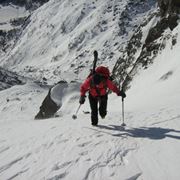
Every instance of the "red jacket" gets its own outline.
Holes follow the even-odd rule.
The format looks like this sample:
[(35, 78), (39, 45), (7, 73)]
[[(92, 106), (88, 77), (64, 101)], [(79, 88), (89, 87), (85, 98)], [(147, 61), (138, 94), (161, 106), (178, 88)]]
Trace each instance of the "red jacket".
[(105, 81), (99, 83), (101, 84), (97, 85), (96, 84), (96, 88), (95, 87), (95, 85), (92, 86), (92, 76), (90, 76), (90, 77), (86, 79), (84, 83), (81, 85), (80, 90), (81, 96), (85, 96), (85, 95), (88, 90), (90, 94), (94, 97), (95, 97), (99, 96), (99, 95), (96, 89), (97, 89), (98, 89), (99, 93), (100, 91), (100, 96), (102, 96), (107, 94), (107, 90), (109, 89), (116, 93), (118, 95), (119, 92), (120, 94), (120, 90), (117, 87), (111, 80), (107, 79), (105, 79)]

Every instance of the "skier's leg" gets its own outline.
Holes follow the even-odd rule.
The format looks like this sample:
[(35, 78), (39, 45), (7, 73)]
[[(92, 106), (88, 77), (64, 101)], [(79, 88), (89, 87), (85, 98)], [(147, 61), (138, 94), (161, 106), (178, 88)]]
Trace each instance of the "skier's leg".
[(92, 125), (97, 125), (98, 123), (98, 108), (97, 104), (98, 106), (98, 102), (97, 98), (94, 97), (89, 94), (89, 101), (91, 109), (91, 119)]
[(105, 95), (100, 97), (99, 108), (99, 113), (102, 118), (106, 118), (105, 117), (107, 113), (107, 105), (108, 95), (107, 94)]

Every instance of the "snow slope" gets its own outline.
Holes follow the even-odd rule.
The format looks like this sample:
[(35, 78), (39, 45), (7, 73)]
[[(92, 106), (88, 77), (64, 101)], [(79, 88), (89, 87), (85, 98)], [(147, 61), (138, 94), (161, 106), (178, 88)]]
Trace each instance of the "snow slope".
[[(76, 120), (72, 120), (72, 115), (77, 111), (79, 93), (77, 88), (64, 94), (61, 102), (62, 106), (58, 113), (60, 117), (42, 120), (34, 120), (34, 117), (48, 91), (48, 87), (43, 87), (29, 81), (23, 85), (17, 85), (0, 92), (0, 179), (5, 180), (30, 180), (34, 179), (43, 180), (57, 180), (61, 179), (68, 180), (152, 180), (180, 180), (180, 156), (179, 152), (180, 148), (180, 97), (179, 72), (180, 24), (171, 32), (167, 31), (164, 33), (170, 33), (177, 36), (177, 43), (172, 47), (172, 39), (167, 40), (167, 44), (165, 48), (157, 57), (152, 65), (146, 70), (141, 69), (132, 82), (131, 87), (127, 92), (127, 97), (125, 100), (125, 122), (127, 125), (125, 129), (120, 126), (122, 122), (121, 99), (114, 94), (109, 94), (108, 107), (108, 116), (104, 119), (99, 119), (99, 127), (91, 127), (90, 114), (84, 114), (83, 111), (90, 111), (88, 101), (81, 107)], [(119, 52), (112, 44), (118, 41), (123, 42), (115, 36), (108, 42), (109, 46), (97, 46), (110, 36), (116, 26), (111, 29), (111, 24), (117, 24), (112, 20), (111, 22), (109, 15), (103, 17), (109, 22), (107, 31), (102, 31), (98, 37), (99, 27), (98, 29), (96, 22), (100, 22), (101, 17), (98, 12), (102, 13), (104, 9), (108, 10), (112, 14), (111, 8), (113, 3), (120, 5), (120, 9), (126, 5), (127, 1), (89, 1), (84, 5), (85, 1), (58, 1), (52, 0), (36, 11), (32, 18), (31, 23), (24, 33), (22, 37), (8, 59), (1, 59), (1, 64), (8, 68), (27, 73), (38, 79), (46, 77), (53, 81), (64, 79), (78, 79), (78, 83), (83, 81), (79, 80), (79, 74), (74, 72), (76, 66), (86, 65), (86, 60), (92, 58), (92, 49), (98, 49), (102, 59), (107, 55), (103, 52), (110, 51), (114, 51), (116, 56)], [(71, 39), (73, 43), (81, 34), (85, 30), (90, 30), (84, 38), (74, 50), (69, 51), (67, 45), (71, 45), (68, 40)], [(87, 27), (75, 23), (81, 15), (81, 10), (86, 7), (87, 13), (81, 21), (87, 21)], [(113, 67), (116, 57), (111, 61), (104, 59), (103, 62)], [(69, 22), (63, 27), (59, 21), (60, 17)], [(82, 53), (86, 54), (85, 60), (75, 58)], [(71, 9), (76, 14), (72, 22), (70, 17)], [(146, 13), (147, 7), (141, 10), (144, 16)], [(50, 23), (54, 23), (54, 31), (48, 31), (52, 28)], [(95, 39), (89, 39), (87, 38), (95, 33)], [(60, 30), (64, 30), (65, 36), (61, 37)], [(66, 16), (62, 16), (62, 9), (66, 11)], [(82, 44), (85, 48), (77, 51)], [(88, 60), (87, 67), (91, 64)], [(137, 23), (141, 21), (137, 17)], [(50, 37), (55, 39), (51, 42)], [(45, 36), (51, 33), (52, 36)], [(83, 79), (87, 76), (80, 76)], [(90, 33), (92, 29), (96, 31)], [(82, 67), (87, 72), (87, 68)], [(73, 27), (76, 30), (72, 32)], [(52, 63), (49, 62), (53, 59)]]
[[(172, 48), (170, 39), (164, 51), (158, 56), (155, 62), (149, 69), (143, 70), (136, 77), (132, 83), (131, 89), (127, 93), (127, 97), (125, 101), (125, 122), (127, 125), (125, 129), (121, 128), (122, 117), (121, 110), (121, 99), (114, 94), (109, 95), (108, 108), (108, 113), (107, 118), (99, 121), (99, 127), (92, 127), (90, 121), (90, 115), (82, 113), (89, 110), (88, 99), (81, 109), (76, 120), (72, 120), (72, 114), (76, 111), (78, 104), (78, 92), (72, 94), (66, 95), (67, 99), (58, 113), (61, 117), (35, 121), (33, 118), (48, 90), (33, 84), (20, 85), (0, 92), (0, 110), (1, 114), (0, 127), (0, 179), (24, 180), (39, 179), (57, 180), (62, 179), (69, 180), (73, 179), (78, 180), (134, 180), (138, 179), (153, 180), (179, 180), (180, 176), (180, 156), (179, 152), (180, 148), (180, 110), (179, 59), (180, 38), (178, 34), (177, 40), (177, 44)], [(180, 25), (171, 33), (180, 33)]]

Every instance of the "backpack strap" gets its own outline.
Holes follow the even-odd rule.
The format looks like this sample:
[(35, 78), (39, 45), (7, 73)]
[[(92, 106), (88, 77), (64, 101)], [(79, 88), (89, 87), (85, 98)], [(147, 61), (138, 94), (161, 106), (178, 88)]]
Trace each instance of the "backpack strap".
[(100, 96), (100, 91), (97, 87), (94, 82), (94, 81), (93, 77), (90, 83), (90, 88), (95, 88), (96, 92), (98, 95), (99, 98)]
[(104, 77), (102, 81), (104, 86), (104, 89), (107, 90), (107, 79), (109, 78)]
[[(94, 82), (94, 81), (93, 77), (90, 83), (90, 88), (94, 88), (95, 89), (97, 94), (98, 94), (98, 98), (99, 97), (101, 96), (99, 88), (98, 89)], [(107, 90), (107, 78), (103, 76), (102, 75), (103, 79), (103, 81), (102, 79), (104, 89)]]

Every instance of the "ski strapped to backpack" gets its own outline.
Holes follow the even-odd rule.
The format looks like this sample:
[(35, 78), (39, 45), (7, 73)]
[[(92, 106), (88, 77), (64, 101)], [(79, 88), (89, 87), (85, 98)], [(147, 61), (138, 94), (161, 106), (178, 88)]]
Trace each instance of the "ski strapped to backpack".
[[(98, 57), (98, 53), (95, 49), (94, 54), (94, 59), (93, 66), (92, 75), (94, 76), (96, 72), (95, 69), (96, 71), (96, 66)], [(97, 90), (97, 88), (94, 83), (93, 80), (91, 84), (93, 84), (95, 85), (93, 85), (98, 95), (99, 96), (100, 96), (100, 92), (98, 88)]]
[(98, 58), (98, 53), (95, 49), (94, 54), (94, 58), (93, 67), (92, 74), (95, 74), (95, 71)]
[(91, 71), (89, 75), (88, 74), (88, 79), (91, 75), (93, 77), (91, 82), (90, 85), (92, 89), (93, 87), (96, 91), (96, 92), (100, 98), (100, 92), (98, 88), (96, 87), (97, 83), (95, 83), (94, 78), (96, 78), (96, 76), (100, 76), (101, 80), (102, 78), (101, 82), (103, 82), (104, 88), (105, 89), (107, 89), (107, 82), (106, 84), (107, 79), (110, 79), (110, 72), (108, 68), (104, 66), (100, 66), (96, 68), (96, 66), (98, 58), (98, 53), (95, 49), (94, 54), (93, 69), (91, 69)]
[(93, 69), (91, 69), (91, 71), (89, 75), (87, 76), (90, 77), (92, 75), (99, 74), (108, 79), (108, 78), (112, 78), (110, 76), (110, 72), (108, 68), (104, 66), (100, 66), (96, 68), (96, 66), (98, 58), (98, 53), (95, 49), (94, 54)]

